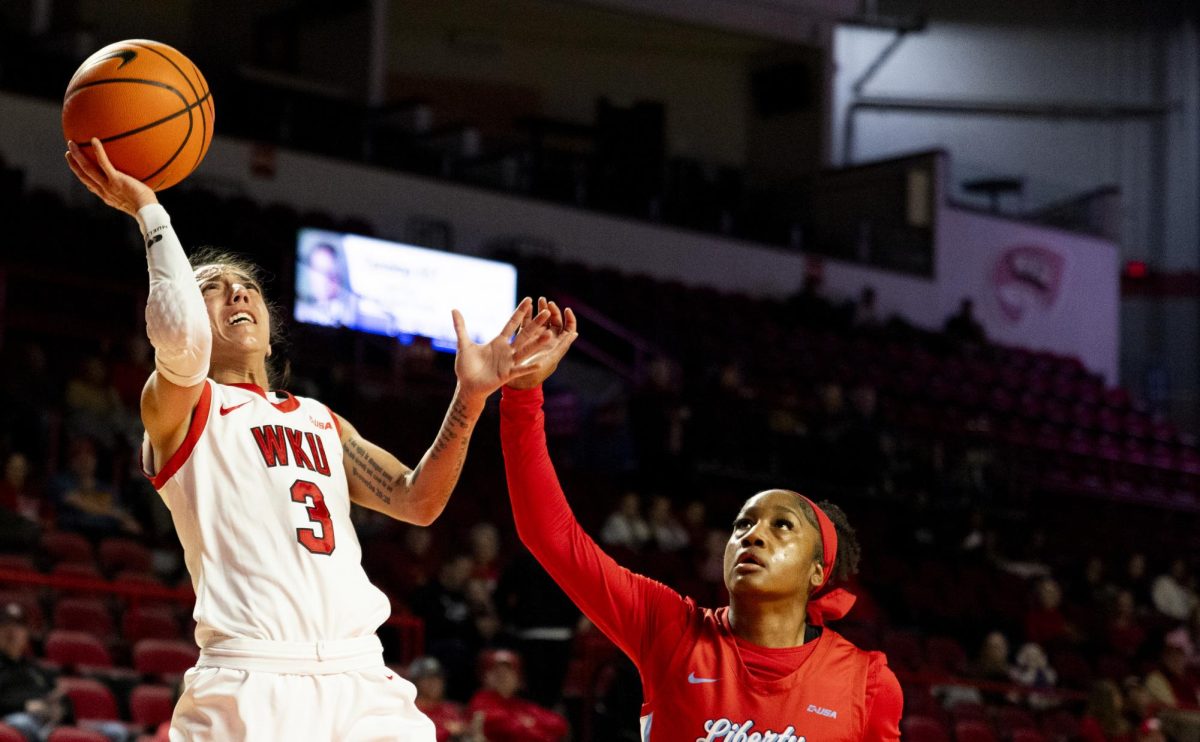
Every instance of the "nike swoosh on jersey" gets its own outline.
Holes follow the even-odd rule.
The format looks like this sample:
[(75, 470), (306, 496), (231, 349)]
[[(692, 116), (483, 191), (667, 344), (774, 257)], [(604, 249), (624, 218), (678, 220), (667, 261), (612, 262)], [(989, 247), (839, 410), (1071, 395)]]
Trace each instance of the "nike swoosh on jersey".
[(221, 406), (219, 411), (221, 416), (224, 416), (241, 407), (247, 404), (249, 404), (250, 400), (230, 407)]
[(696, 677), (694, 671), (688, 675), (688, 682), (692, 684), (714, 683), (719, 680), (716, 678), (704, 678)]

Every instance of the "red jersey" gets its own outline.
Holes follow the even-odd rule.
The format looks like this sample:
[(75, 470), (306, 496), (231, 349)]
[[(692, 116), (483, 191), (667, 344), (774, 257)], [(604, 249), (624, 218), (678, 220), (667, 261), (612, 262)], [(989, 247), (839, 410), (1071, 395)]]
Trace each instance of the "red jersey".
[(864, 652), (829, 628), (801, 648), (769, 649), (738, 640), (731, 631), (726, 609), (704, 609), (664, 585), (620, 567), (583, 532), (571, 512), (552, 467), (546, 447), (540, 389), (524, 391), (505, 389), (501, 404), (501, 430), (509, 489), (518, 533), (529, 550), (586, 615), (634, 661), (643, 682), (642, 736), (645, 741), (748, 742), (837, 742), (898, 740), (902, 701), (899, 685), (882, 652)]

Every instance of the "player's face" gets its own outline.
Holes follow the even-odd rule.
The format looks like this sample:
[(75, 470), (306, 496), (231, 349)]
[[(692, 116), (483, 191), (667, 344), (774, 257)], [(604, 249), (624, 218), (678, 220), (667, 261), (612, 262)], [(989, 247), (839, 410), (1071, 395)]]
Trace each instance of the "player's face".
[(233, 271), (215, 268), (198, 274), (198, 282), (208, 310), (213, 337), (213, 361), (218, 364), (223, 356), (237, 357), (256, 352), (262, 353), (265, 357), (270, 355), (270, 316), (259, 285), (251, 279)]
[(796, 494), (783, 490), (768, 490), (757, 494), (746, 501), (734, 522), (732, 534), (726, 545), (724, 559), (725, 584), (731, 595), (738, 597), (803, 599), (822, 582), (824, 569), (816, 555), (820, 547), (820, 534), (804, 515)]

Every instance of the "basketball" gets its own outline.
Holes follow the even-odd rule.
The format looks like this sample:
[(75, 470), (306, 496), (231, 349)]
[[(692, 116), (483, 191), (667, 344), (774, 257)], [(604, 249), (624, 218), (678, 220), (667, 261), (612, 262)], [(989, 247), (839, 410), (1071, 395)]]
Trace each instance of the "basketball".
[(114, 43), (92, 54), (75, 72), (64, 95), (62, 121), (65, 138), (76, 143), (95, 162), (90, 139), (99, 137), (113, 166), (136, 178), (158, 191), (171, 187), (189, 175), (202, 161), (213, 138), (214, 112), (213, 97), (202, 74), (189, 59), (173, 47), (153, 41), (136, 39)]

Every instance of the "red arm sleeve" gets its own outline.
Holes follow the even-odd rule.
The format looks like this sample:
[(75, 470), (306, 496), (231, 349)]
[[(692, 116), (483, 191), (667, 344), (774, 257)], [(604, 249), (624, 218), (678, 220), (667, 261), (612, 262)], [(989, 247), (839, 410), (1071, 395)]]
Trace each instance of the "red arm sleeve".
[(903, 697), (901, 688), (896, 676), (881, 657), (873, 658), (873, 672), (868, 676), (867, 697), (867, 723), (864, 742), (897, 742), (900, 738), (899, 722), (903, 711)]
[(664, 637), (683, 637), (691, 604), (664, 585), (619, 566), (581, 529), (568, 504), (551, 463), (545, 437), (541, 387), (529, 390), (504, 389), (501, 404), (501, 434), (508, 486), (518, 537), (564, 591), (598, 628), (623, 650), (645, 674), (643, 661), (655, 636), (661, 652)]

